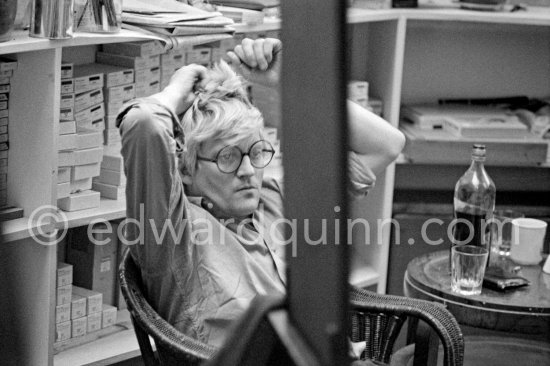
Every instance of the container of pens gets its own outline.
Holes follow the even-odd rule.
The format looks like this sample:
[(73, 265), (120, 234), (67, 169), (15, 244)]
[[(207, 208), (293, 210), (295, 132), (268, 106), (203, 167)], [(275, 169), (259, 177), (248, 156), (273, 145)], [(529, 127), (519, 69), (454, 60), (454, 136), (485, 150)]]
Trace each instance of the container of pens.
[(74, 0), (74, 27), (76, 32), (112, 33), (120, 32), (122, 20), (122, 0)]
[(73, 0), (32, 0), (31, 15), (29, 34), (32, 37), (55, 39), (64, 39), (71, 38), (73, 34)]

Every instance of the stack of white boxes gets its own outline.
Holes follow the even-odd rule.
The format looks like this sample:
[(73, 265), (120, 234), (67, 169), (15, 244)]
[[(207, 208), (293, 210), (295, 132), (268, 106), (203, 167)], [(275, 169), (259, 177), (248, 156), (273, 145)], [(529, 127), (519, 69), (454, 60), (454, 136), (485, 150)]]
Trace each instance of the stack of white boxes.
[(119, 131), (116, 125), (116, 117), (123, 104), (135, 98), (134, 69), (125, 67), (103, 64), (97, 64), (99, 70), (104, 73), (104, 79), (105, 83), (104, 92), (104, 100), (106, 117), (105, 118), (106, 123), (104, 133), (104, 145), (110, 146), (120, 144), (121, 139)]
[(161, 72), (160, 71), (160, 54), (165, 53), (161, 43), (157, 41), (143, 41), (141, 42), (131, 42), (125, 43), (103, 44), (103, 52), (97, 52), (96, 57), (96, 62), (104, 64), (114, 65), (134, 69), (135, 97), (143, 97), (151, 95), (160, 91)]
[(380, 116), (382, 115), (382, 101), (369, 95), (369, 83), (366, 81), (353, 80), (348, 82), (348, 98), (352, 101), (358, 104), (376, 114)]
[(92, 177), (99, 175), (103, 151), (103, 131), (105, 127), (104, 119), (105, 115), (103, 91), (104, 79), (103, 73), (99, 72), (95, 64), (75, 65), (66, 62), (62, 67), (61, 93), (58, 156), (58, 180), (57, 201), (58, 207), (66, 211), (72, 211), (90, 208), (98, 207), (100, 202), (100, 193), (92, 190)]
[(100, 175), (93, 180), (93, 189), (100, 192), (102, 197), (117, 200), (125, 198), (126, 177), (125, 176), (123, 166), (123, 160), (120, 152), (120, 148), (116, 146), (108, 146), (110, 147), (105, 147), (103, 159), (101, 166)]
[(56, 297), (55, 320), (56, 327), (55, 338), (55, 342), (65, 341), (71, 338), (71, 312), (72, 290), (73, 267), (69, 264), (60, 262), (58, 264), (56, 280)]
[(8, 132), (9, 110), (9, 104), (10, 82), (12, 76), (17, 67), (17, 61), (15, 60), (0, 58), (0, 208), (7, 206), (7, 181), (8, 161), (9, 137)]
[(58, 263), (56, 282), (56, 296), (55, 319), (56, 328), (55, 337), (55, 342), (57, 343), (82, 336), (116, 324), (117, 316), (117, 310), (114, 306), (103, 304), (101, 293), (83, 288), (73, 285), (73, 265), (62, 262)]
[(212, 48), (204, 45), (195, 46), (186, 50), (186, 64), (195, 64), (202, 65), (206, 67), (210, 67), (212, 59)]
[[(93, 291), (77, 286), (73, 286), (73, 290), (71, 306), (71, 317), (75, 316), (74, 320), (72, 317), (73, 325), (73, 333), (72, 337), (74, 337), (97, 331), (101, 329), (103, 304), (102, 303), (103, 298), (101, 293)], [(75, 335), (75, 328), (81, 331)]]

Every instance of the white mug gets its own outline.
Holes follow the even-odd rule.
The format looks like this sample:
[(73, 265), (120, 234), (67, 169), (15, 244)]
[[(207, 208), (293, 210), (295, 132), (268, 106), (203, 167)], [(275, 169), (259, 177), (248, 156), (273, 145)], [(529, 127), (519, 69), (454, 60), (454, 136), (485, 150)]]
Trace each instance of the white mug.
[(547, 223), (541, 220), (530, 218), (517, 218), (512, 220), (512, 234), (510, 254), (510, 258), (516, 263), (526, 265), (534, 265), (540, 263), (542, 259), (541, 253), (547, 225)]

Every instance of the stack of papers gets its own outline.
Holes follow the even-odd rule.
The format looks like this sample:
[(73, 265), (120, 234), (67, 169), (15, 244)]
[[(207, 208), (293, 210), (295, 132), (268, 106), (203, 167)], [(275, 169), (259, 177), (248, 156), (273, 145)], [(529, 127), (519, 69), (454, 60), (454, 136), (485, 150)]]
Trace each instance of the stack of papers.
[(232, 37), (235, 30), (232, 26), (234, 23), (232, 19), (225, 17), (220, 12), (208, 12), (174, 0), (158, 0), (152, 3), (147, 0), (124, 0), (122, 18), (124, 28), (142, 32), (149, 35), (155, 35), (166, 44), (166, 50), (210, 42)]
[(493, 106), (462, 105), (456, 104), (443, 105), (431, 104), (419, 104), (417, 105), (406, 105), (401, 107), (401, 116), (403, 120), (410, 123), (417, 128), (423, 130), (442, 130), (459, 137), (486, 138), (523, 138), (529, 133), (528, 128), (516, 115), (507, 109)]
[(261, 10), (265, 8), (279, 6), (281, 1), (277, 0), (210, 0), (210, 3), (218, 5), (223, 5), (228, 6), (248, 9), (255, 10)]

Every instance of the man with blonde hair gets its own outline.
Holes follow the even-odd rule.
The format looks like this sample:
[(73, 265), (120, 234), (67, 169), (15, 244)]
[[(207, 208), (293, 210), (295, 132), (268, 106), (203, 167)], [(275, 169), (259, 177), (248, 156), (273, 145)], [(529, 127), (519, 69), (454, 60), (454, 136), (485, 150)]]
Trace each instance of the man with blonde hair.
[[(127, 225), (127, 241), (138, 243), (131, 247), (131, 254), (140, 268), (149, 301), (160, 315), (182, 332), (215, 346), (222, 344), (233, 321), (242, 315), (257, 294), (285, 295), (285, 270), (282, 242), (283, 226), (275, 224), (283, 218), (282, 190), (277, 180), (264, 178), (264, 169), (270, 162), (274, 153), (273, 147), (264, 139), (262, 114), (248, 100), (244, 80), (223, 62), (210, 69), (195, 65), (189, 65), (178, 70), (164, 90), (150, 97), (134, 100), (124, 107), (117, 119), (122, 136), (122, 151), (127, 179), (126, 195), (127, 217), (144, 223), (143, 227)], [(402, 134), (378, 117), (351, 102), (350, 109), (351, 149), (349, 171), (355, 194), (364, 194), (375, 183), (375, 172), (383, 170), (400, 152), (405, 142)], [(277, 84), (281, 55), (281, 42), (274, 39), (245, 40), (228, 55), (233, 67), (238, 69), (246, 76), (268, 84)]]

